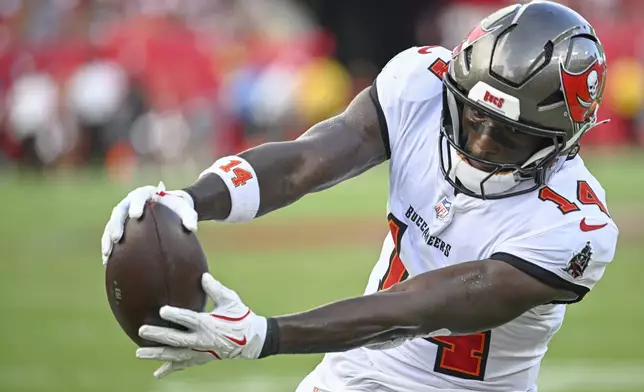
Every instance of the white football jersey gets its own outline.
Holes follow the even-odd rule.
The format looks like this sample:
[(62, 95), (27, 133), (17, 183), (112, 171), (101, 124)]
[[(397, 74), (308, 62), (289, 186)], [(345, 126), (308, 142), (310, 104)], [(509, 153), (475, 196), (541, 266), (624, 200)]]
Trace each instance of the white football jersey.
[[(618, 231), (606, 208), (605, 192), (578, 156), (567, 161), (550, 179), (546, 187), (527, 194), (496, 200), (482, 200), (455, 193), (440, 171), (439, 138), (443, 100), (441, 79), (452, 53), (443, 47), (415, 47), (402, 52), (388, 63), (376, 80), (374, 99), (380, 104), (381, 125), (387, 130), (383, 137), (390, 148), (390, 178), (388, 208), (390, 232), (385, 239), (381, 255), (371, 275), (366, 294), (383, 289), (414, 275), (468, 261), (494, 258), (507, 262), (550, 285), (573, 291), (581, 299), (599, 280), (615, 253)], [(535, 391), (540, 362), (554, 333), (561, 327), (566, 307), (562, 302), (536, 307), (501, 327), (468, 336), (454, 336), (410, 340), (395, 348), (379, 351), (364, 349), (371, 361), (384, 372), (439, 389), (486, 391)]]

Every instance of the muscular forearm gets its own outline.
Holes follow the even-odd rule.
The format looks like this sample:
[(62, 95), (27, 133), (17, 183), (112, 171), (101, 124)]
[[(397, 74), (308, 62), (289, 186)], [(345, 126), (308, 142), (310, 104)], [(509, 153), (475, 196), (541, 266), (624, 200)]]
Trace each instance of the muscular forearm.
[[(270, 143), (259, 146), (238, 155), (247, 160), (253, 167), (256, 173), (260, 188), (260, 205), (257, 217), (276, 209), (288, 205), (303, 196), (304, 188), (296, 189), (292, 178), (300, 169), (303, 163), (300, 149), (292, 147), (293, 142), (284, 142), (280, 143)], [(186, 189), (193, 196), (195, 203), (195, 209), (198, 214), (199, 220), (223, 220), (229, 215), (231, 208), (230, 194), (222, 179), (217, 174), (207, 174)]]
[(343, 351), (373, 343), (386, 341), (401, 337), (419, 336), (423, 326), (418, 317), (411, 316), (415, 308), (407, 293), (382, 292), (366, 296), (339, 301), (307, 312), (293, 315), (278, 317), (277, 321), (280, 337), (279, 354), (302, 353), (321, 353)]
[[(297, 140), (264, 144), (239, 154), (243, 158), (252, 166), (257, 176), (260, 192), (259, 216), (291, 204), (308, 193), (325, 189), (339, 182), (352, 177), (386, 160), (386, 151), (382, 140), (374, 107), (366, 90), (360, 93), (344, 113), (315, 125)], [(219, 220), (227, 217), (231, 209), (230, 195), (222, 179), (215, 174), (208, 174), (186, 189), (195, 199), (195, 207), (200, 220)]]
[[(300, 314), (278, 317), (280, 353), (316, 353), (342, 351), (373, 343), (384, 342), (395, 338), (425, 336), (440, 329), (448, 329), (454, 334), (464, 334), (487, 330), (508, 322), (533, 307), (549, 301), (556, 291), (546, 288), (545, 295), (539, 292), (542, 284), (538, 282), (534, 294), (517, 295), (525, 279), (534, 279), (520, 274), (516, 282), (499, 283), (505, 277), (496, 275), (494, 261), (487, 265), (479, 266), (467, 263), (419, 275), (388, 290), (370, 295), (341, 301)], [(501, 268), (514, 268), (502, 264)]]

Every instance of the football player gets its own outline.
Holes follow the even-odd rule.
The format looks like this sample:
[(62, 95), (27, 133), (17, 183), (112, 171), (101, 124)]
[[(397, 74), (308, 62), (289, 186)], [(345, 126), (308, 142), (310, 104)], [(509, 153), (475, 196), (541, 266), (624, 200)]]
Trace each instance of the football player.
[(301, 313), (265, 318), (252, 312), (236, 294), (206, 273), (201, 283), (216, 304), (212, 312), (201, 313), (165, 306), (159, 311), (163, 318), (189, 328), (185, 331), (146, 325), (139, 330), (140, 336), (165, 346), (137, 349), (138, 358), (166, 361), (154, 374), (158, 377), (215, 359), (255, 359), (290, 353), (328, 353), (318, 367), (304, 379), (296, 391), (535, 391), (540, 364), (551, 338), (562, 325), (566, 304), (578, 302), (594, 287), (614, 255), (619, 232), (607, 209), (604, 189), (589, 172), (578, 154), (580, 138), (595, 125), (606, 78), (606, 59), (600, 42), (590, 24), (574, 11), (554, 2), (535, 2), (503, 8), (483, 20), (453, 52), (441, 47), (414, 47), (400, 53), (385, 66), (371, 87), (359, 93), (342, 114), (315, 125), (296, 140), (265, 144), (233, 156), (220, 158), (186, 189), (166, 191), (162, 185), (137, 188), (115, 207), (102, 239), (103, 262), (108, 262), (112, 245), (122, 237), (124, 219), (141, 217), (146, 200), (155, 200), (175, 210), (188, 230), (196, 230), (198, 220), (245, 222), (292, 203), (308, 193), (323, 190), (388, 160), (390, 171), (388, 221), (390, 229), (364, 294)]

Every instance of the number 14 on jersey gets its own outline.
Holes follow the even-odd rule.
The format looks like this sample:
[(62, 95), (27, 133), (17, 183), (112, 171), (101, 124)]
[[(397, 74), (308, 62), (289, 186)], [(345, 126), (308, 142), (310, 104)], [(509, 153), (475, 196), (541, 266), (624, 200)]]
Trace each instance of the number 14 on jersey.
[[(435, 372), (464, 379), (477, 380), (484, 380), (485, 370), (489, 353), (491, 331), (487, 331), (470, 335), (460, 336), (435, 337), (426, 339), (438, 346), (434, 368)], [(408, 273), (400, 257), (400, 249), (403, 236), (408, 226), (396, 218), (392, 213), (388, 217), (390, 231), (394, 241), (394, 248), (390, 256), (388, 268), (380, 282), (378, 289), (383, 290), (407, 279)]]

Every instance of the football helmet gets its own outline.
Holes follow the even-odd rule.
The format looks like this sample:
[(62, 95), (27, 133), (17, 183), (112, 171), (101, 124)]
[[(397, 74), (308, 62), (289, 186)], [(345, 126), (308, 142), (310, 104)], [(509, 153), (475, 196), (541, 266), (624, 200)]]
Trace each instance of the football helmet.
[[(496, 199), (530, 192), (546, 184), (550, 176), (578, 152), (580, 139), (585, 132), (598, 125), (597, 112), (602, 98), (607, 72), (606, 58), (601, 43), (590, 23), (573, 10), (560, 4), (544, 1), (534, 1), (529, 3), (513, 5), (499, 10), (484, 19), (453, 52), (448, 72), (444, 76), (444, 102), (440, 141), (441, 168), (447, 181), (460, 192), (477, 198)], [(496, 133), (509, 133), (537, 141), (519, 161), (493, 159), (497, 154), (474, 154), (468, 148), (468, 137), (475, 132), (466, 126), (468, 111), (483, 116), (499, 126)]]

